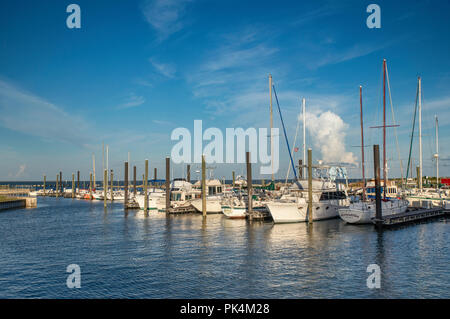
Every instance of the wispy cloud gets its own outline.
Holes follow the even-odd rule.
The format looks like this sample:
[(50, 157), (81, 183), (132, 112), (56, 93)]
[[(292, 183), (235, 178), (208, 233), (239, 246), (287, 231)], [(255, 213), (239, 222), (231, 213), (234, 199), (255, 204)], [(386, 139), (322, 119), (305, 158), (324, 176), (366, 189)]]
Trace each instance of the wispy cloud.
[(159, 125), (168, 126), (173, 126), (176, 125), (172, 122), (163, 120), (152, 120), (152, 122)]
[(142, 96), (138, 96), (133, 93), (127, 98), (127, 101), (121, 104), (116, 108), (119, 109), (125, 109), (139, 106), (145, 103), (146, 99)]
[(67, 113), (63, 108), (45, 100), (45, 99), (21, 89), (15, 85), (0, 79), (0, 125), (11, 130), (52, 140), (58, 140), (84, 146), (89, 137), (86, 133), (87, 125), (84, 119), (76, 115)]
[(148, 23), (158, 32), (160, 40), (164, 40), (172, 34), (180, 30), (184, 27), (184, 22), (182, 18), (185, 14), (186, 4), (192, 1), (190, 0), (147, 0), (142, 7), (142, 11)]
[(18, 170), (14, 177), (21, 177), (24, 173), (26, 169), (27, 166), (25, 164), (21, 164), (23, 165), (20, 165)]
[(176, 72), (176, 68), (175, 65), (168, 63), (163, 63), (157, 62), (154, 58), (150, 58), (149, 60), (152, 65), (157, 72), (162, 75), (168, 78), (172, 78), (174, 77)]
[(378, 45), (368, 44), (356, 44), (350, 47), (340, 50), (335, 50), (332, 52), (328, 51), (325, 55), (316, 59), (315, 62), (309, 65), (314, 68), (322, 67), (328, 65), (335, 64), (354, 59), (360, 57), (365, 56), (382, 49), (389, 44)]

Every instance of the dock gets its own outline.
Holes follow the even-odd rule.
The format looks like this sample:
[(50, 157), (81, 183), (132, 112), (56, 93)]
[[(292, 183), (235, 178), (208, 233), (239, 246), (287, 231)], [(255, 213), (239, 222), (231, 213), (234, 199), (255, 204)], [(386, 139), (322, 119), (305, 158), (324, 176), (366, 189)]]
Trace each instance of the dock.
[[(386, 215), (381, 218), (381, 223), (382, 227), (388, 227), (397, 226), (409, 223), (422, 221), (428, 219), (437, 217), (444, 216), (450, 213), (450, 210), (439, 207), (427, 209), (419, 208), (410, 208), (405, 212), (400, 214)], [(380, 220), (374, 219), (375, 224)]]

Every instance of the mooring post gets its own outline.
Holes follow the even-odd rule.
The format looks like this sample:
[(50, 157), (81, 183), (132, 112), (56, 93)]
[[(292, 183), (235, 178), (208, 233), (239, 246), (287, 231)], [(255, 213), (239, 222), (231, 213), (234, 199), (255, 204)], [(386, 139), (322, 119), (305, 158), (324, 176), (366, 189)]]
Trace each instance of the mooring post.
[(104, 169), (103, 180), (104, 196), (104, 206), (106, 209), (107, 205), (107, 171), (108, 170)]
[(166, 202), (165, 209), (166, 213), (169, 213), (170, 205), (170, 157), (166, 157), (166, 175), (165, 186), (166, 198)]
[(235, 171), (232, 171), (232, 186), (234, 189), (235, 185)]
[(202, 179), (201, 183), (202, 189), (202, 214), (203, 218), (206, 218), (207, 214), (206, 199), (206, 167), (205, 158), (203, 154), (202, 156)]
[(145, 162), (145, 172), (144, 189), (144, 212), (147, 213), (148, 209), (148, 189), (147, 185), (148, 181), (148, 159), (146, 159)]
[(252, 176), (251, 163), (250, 152), (246, 152), (246, 158), (247, 178), (247, 183), (248, 203), (248, 209), (247, 207), (248, 213), (251, 217), (252, 215), (252, 197), (253, 193), (252, 188)]
[(417, 187), (419, 190), (420, 186), (420, 166), (418, 166), (416, 167), (417, 181)]
[(77, 174), (77, 184), (76, 191), (79, 192), (80, 190), (80, 172), (78, 169)]
[(136, 166), (133, 166), (133, 193), (134, 197), (136, 197), (136, 193), (137, 181), (136, 170)]
[[(380, 229), (382, 224), (382, 212), (381, 197), (380, 176), (380, 164), (379, 145), (374, 145), (373, 147), (374, 159), (374, 168), (375, 184), (376, 212), (376, 225), (378, 229)], [(386, 185), (383, 186), (386, 187)]]
[(111, 198), (111, 202), (115, 201), (114, 200), (114, 196), (113, 193), (114, 189), (113, 180), (114, 174), (113, 176), (113, 171), (111, 168), (110, 173), (110, 186)]
[(313, 223), (313, 201), (312, 182), (312, 152), (311, 148), (308, 148), (308, 223), (311, 224)]
[(92, 189), (93, 175), (94, 174), (90, 173), (90, 179), (89, 188), (90, 200), (94, 199), (93, 198), (92, 193)]
[(187, 164), (187, 182), (191, 183), (190, 182), (191, 178), (190, 177), (190, 164)]
[(303, 162), (300, 158), (299, 163), (299, 179), (302, 180), (303, 178)]
[(46, 195), (46, 175), (42, 176), (44, 177), (43, 184), (43, 193), (45, 197)]
[(72, 173), (72, 199), (74, 199), (75, 195), (75, 175), (76, 174)]
[(56, 183), (55, 187), (56, 197), (58, 197), (59, 190), (59, 186), (58, 181), (59, 176), (57, 173), (56, 178)]
[(124, 209), (127, 210), (128, 208), (128, 162), (125, 162), (124, 173)]
[(154, 180), (156, 184), (157, 176), (157, 169), (155, 166), (154, 171)]

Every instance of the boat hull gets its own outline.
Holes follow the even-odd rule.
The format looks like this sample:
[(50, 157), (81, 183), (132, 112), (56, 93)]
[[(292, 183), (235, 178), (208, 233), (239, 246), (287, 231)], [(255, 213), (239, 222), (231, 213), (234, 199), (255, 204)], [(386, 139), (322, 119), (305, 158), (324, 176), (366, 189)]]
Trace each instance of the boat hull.
[[(307, 204), (298, 205), (297, 203), (267, 203), (266, 206), (273, 219), (274, 223), (291, 223), (306, 222), (308, 214), (308, 208)], [(338, 206), (333, 204), (325, 203), (314, 203), (313, 206), (313, 221), (325, 220), (338, 217)]]

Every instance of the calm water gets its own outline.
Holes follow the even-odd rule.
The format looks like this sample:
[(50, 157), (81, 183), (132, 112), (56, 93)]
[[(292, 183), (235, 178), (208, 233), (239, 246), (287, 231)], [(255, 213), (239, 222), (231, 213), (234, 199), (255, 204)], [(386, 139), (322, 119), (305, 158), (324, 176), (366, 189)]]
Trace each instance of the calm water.
[[(168, 217), (160, 213), (152, 213), (146, 218), (142, 212), (131, 211), (125, 214), (120, 204), (109, 205), (105, 212), (102, 202), (91, 202), (67, 199), (39, 198), (38, 208), (0, 212), (0, 297), (51, 298), (267, 298), (450, 298), (450, 256), (448, 247), (450, 226), (446, 219), (442, 219), (377, 233), (372, 226), (348, 226), (338, 219), (313, 223), (311, 230), (304, 224), (276, 225), (225, 219), (222, 215), (210, 215), (204, 224), (200, 215), (172, 216)], [(380, 265), (382, 272), (381, 289), (367, 289), (367, 266), (374, 263)], [(81, 268), (81, 289), (69, 289), (66, 285), (68, 264), (78, 264)]]

